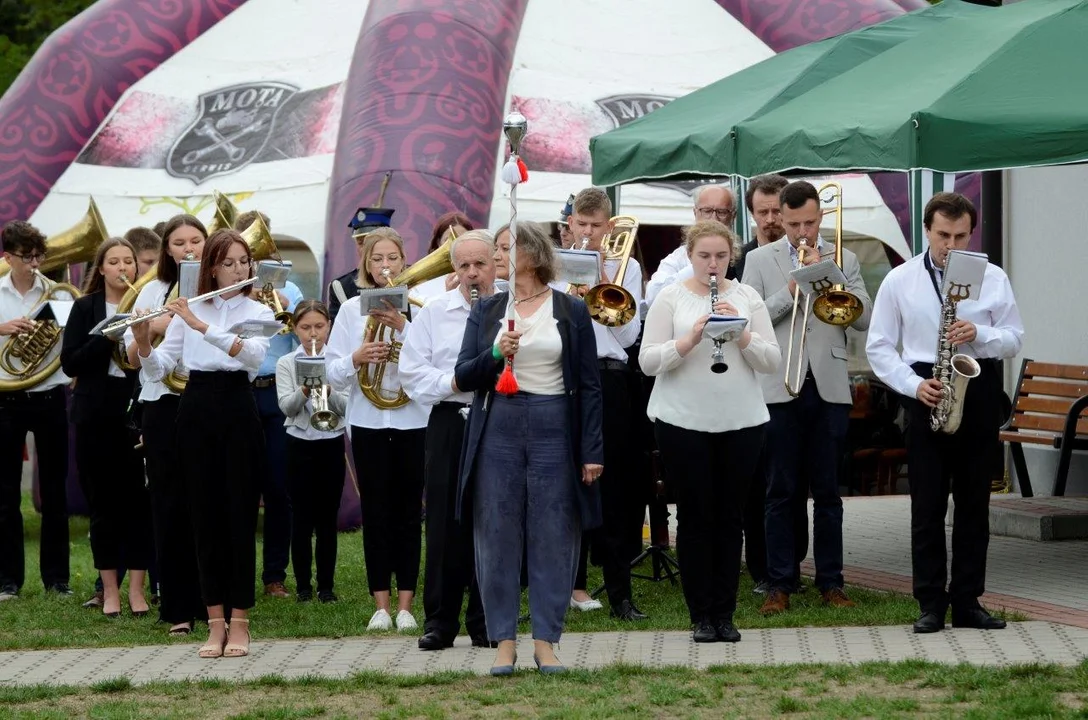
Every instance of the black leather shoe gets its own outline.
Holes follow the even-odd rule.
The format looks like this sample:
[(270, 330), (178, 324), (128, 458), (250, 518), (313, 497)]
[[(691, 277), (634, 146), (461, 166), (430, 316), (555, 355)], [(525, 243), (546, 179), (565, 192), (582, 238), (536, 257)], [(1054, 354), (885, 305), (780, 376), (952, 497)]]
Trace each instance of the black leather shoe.
[(719, 641), (735, 643), (741, 641), (741, 635), (737, 629), (730, 620), (721, 619), (715, 625), (716, 634)]
[(648, 620), (648, 616), (643, 613), (629, 600), (623, 600), (617, 608), (613, 609), (611, 614), (614, 618), (626, 621)]
[(54, 593), (63, 596), (69, 596), (73, 595), (73, 592), (68, 584), (64, 583), (56, 583), (46, 588), (46, 593)]
[(697, 643), (708, 643), (717, 642), (719, 638), (715, 626), (709, 622), (705, 621), (701, 621), (696, 626), (693, 632), (693, 641)]
[(985, 630), (1005, 629), (1007, 625), (1006, 621), (994, 617), (982, 608), (976, 608), (971, 610), (961, 611), (953, 610), (952, 617), (952, 626), (955, 628), (971, 628)]
[(317, 594), (318, 600), (322, 603), (334, 603), (338, 602), (338, 596), (331, 590), (319, 590)]
[(924, 612), (919, 619), (914, 622), (913, 627), (914, 632), (920, 634), (937, 632), (944, 629), (944, 621), (943, 617), (934, 612)]
[(453, 646), (453, 641), (444, 639), (437, 631), (432, 630), (424, 633), (418, 640), (418, 646), (420, 650), (428, 651), (444, 649)]
[(301, 603), (308, 602), (312, 601), (313, 597), (313, 593), (311, 589), (304, 589), (306, 588), (297, 590), (296, 596), (297, 602)]
[(498, 647), (498, 642), (489, 641), (486, 635), (472, 635), (470, 638), (472, 647), (488, 648), (495, 649)]

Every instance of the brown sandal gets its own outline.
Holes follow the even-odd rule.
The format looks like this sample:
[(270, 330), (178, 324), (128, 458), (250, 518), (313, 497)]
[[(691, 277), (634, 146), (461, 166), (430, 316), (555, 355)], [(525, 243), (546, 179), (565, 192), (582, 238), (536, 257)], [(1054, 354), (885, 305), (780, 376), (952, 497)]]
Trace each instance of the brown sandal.
[[(199, 649), (198, 654), (200, 658), (212, 659), (224, 656), (224, 648), (226, 640), (226, 634), (223, 640), (220, 644), (212, 644), (210, 641)], [(224, 618), (208, 618), (209, 630), (214, 623), (220, 623), (224, 624), (224, 634), (228, 629)]]
[(232, 624), (243, 623), (246, 625), (247, 639), (246, 644), (228, 643), (224, 646), (223, 653), (223, 657), (244, 657), (248, 655), (249, 649), (249, 629), (248, 631), (249, 621), (247, 618), (236, 618), (232, 620)]

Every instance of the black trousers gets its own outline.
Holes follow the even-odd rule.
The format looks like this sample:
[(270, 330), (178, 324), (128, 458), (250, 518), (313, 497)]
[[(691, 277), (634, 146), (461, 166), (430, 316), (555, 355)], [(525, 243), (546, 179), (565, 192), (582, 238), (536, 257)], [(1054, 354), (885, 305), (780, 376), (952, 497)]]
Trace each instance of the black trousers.
[(633, 469), (631, 460), (636, 456), (630, 444), (635, 438), (638, 429), (633, 412), (629, 370), (600, 369), (603, 401), (604, 472), (598, 480), (601, 496), (603, 522), (601, 527), (584, 534), (575, 589), (585, 589), (588, 554), (592, 543), (594, 559), (599, 559), (610, 606), (615, 609), (632, 595), (630, 562), (642, 551), (642, 531), (645, 515), (646, 490), (640, 481), (642, 476)]
[(279, 407), (276, 386), (253, 389), (254, 396), (265, 441), (266, 473), (262, 474), (261, 495), (263, 499), (264, 516), (262, 528), (262, 585), (285, 581), (292, 542), (292, 498), (289, 494), (288, 485), (285, 418)]
[(166, 395), (155, 401), (142, 404), (142, 431), (157, 557), (160, 595), (159, 620), (171, 624), (188, 622), (207, 616), (200, 594), (200, 585), (190, 500), (181, 470), (176, 440), (179, 396)]
[(658, 445), (677, 500), (677, 549), (684, 594), (692, 623), (703, 621), (732, 620), (739, 581), (744, 505), (763, 443), (765, 425), (718, 433), (707, 433), (684, 429), (658, 420), (656, 424)]
[(28, 433), (34, 433), (42, 514), (41, 519), (40, 574), (45, 587), (69, 582), (69, 534), (66, 485), (68, 470), (68, 424), (64, 389), (59, 387), (40, 393), (0, 393), (0, 588), (11, 586), (20, 589), (25, 581), (25, 559), (23, 521), (21, 511), (21, 486), (24, 444)]
[(130, 400), (132, 384), (127, 378), (107, 378), (106, 403), (101, 407), (92, 422), (81, 422), (76, 425), (76, 459), (80, 485), (88, 501), (90, 512), (90, 541), (95, 568), (116, 570), (124, 565), (128, 570), (147, 570), (151, 564), (154, 550), (153, 543), (150, 500), (146, 485), (142, 460), (134, 449), (134, 441), (126, 425), (126, 409)]
[(246, 610), (255, 605), (256, 544), (255, 540), (261, 474), (264, 470), (264, 441), (248, 376), (244, 371), (192, 371), (185, 391), (181, 398), (177, 419), (177, 444), (182, 474), (190, 497), (202, 598), (207, 607), (220, 605)]
[[(911, 502), (911, 542), (914, 596), (923, 612), (934, 612), (943, 617), (949, 605), (955, 610), (969, 610), (979, 607), (978, 599), (984, 592), (989, 532), (988, 509), (999, 427), (1001, 423), (1000, 378), (994, 361), (980, 361), (980, 376), (969, 381), (961, 426), (954, 435), (931, 431), (929, 424), (931, 410), (916, 399), (906, 398), (906, 443)], [(950, 485), (954, 503), (951, 579), (948, 583), (945, 519)], [(919, 363), (912, 367), (924, 379), (932, 375), (932, 365)]]
[(422, 541), (421, 531), (425, 428), (405, 430), (389, 429), (374, 429), (351, 426), (352, 450), (359, 485), (362, 514), (364, 552), (369, 593), (391, 591), (392, 577), (396, 576), (398, 590), (415, 593), (418, 582)]
[(311, 590), (311, 568), (316, 546), (316, 570), (317, 588), (319, 592), (333, 590), (337, 553), (337, 519), (344, 483), (346, 462), (342, 435), (316, 440), (299, 439), (288, 434), (286, 442), (287, 474), (292, 506), (292, 528), (291, 557), (298, 591)]
[[(767, 580), (768, 567), (765, 522), (765, 507), (767, 484), (765, 449), (759, 455), (744, 509), (744, 521), (743, 528), (745, 561), (748, 571), (754, 582), (759, 583)], [(805, 537), (807, 542), (807, 506), (806, 508), (805, 521), (806, 528)]]
[(475, 571), (475, 552), (473, 538), (472, 513), (465, 513), (459, 523), (456, 517), (456, 503), (459, 481), (459, 462), (466, 422), (459, 412), (464, 405), (443, 401), (432, 408), (426, 433), (425, 450), (426, 555), (423, 600), (425, 615), (425, 631), (433, 631), (451, 641), (460, 631), (460, 616), (466, 589), (468, 593), (468, 604), (465, 615), (465, 626), (471, 636), (487, 638), (484, 612)]

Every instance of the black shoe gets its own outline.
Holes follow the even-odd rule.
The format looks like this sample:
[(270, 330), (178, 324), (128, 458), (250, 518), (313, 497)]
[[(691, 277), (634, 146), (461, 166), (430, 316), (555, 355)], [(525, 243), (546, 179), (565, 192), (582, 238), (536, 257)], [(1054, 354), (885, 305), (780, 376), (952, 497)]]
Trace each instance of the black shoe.
[(985, 630), (1005, 629), (1007, 625), (1006, 621), (992, 616), (985, 610), (981, 608), (975, 608), (970, 610), (962, 611), (953, 610), (952, 615), (952, 627), (957, 628), (971, 628)]
[(700, 621), (696, 626), (693, 632), (693, 641), (697, 643), (706, 643), (717, 642), (719, 638), (716, 629), (713, 624), (707, 621)]
[(0, 586), (0, 602), (18, 598), (19, 593), (19, 589), (16, 585), (10, 584), (8, 585)]
[(640, 611), (630, 600), (622, 600), (618, 607), (613, 609), (611, 614), (614, 618), (625, 621), (635, 621), (648, 619), (648, 616)]
[(428, 630), (418, 639), (418, 646), (420, 650), (429, 651), (440, 650), (453, 646), (453, 641), (443, 638), (436, 630)]
[(67, 583), (56, 583), (45, 588), (45, 592), (65, 596), (70, 596), (74, 594)]
[(338, 598), (334, 592), (330, 590), (325, 591), (318, 591), (317, 595), (320, 602), (325, 603), (333, 603), (338, 602)]
[(301, 603), (308, 602), (312, 601), (313, 597), (313, 592), (309, 589), (299, 589), (296, 594), (296, 598), (297, 602)]
[(753, 588), (753, 594), (761, 595), (765, 595), (769, 592), (771, 588), (769, 582), (766, 580), (760, 580)]
[(741, 639), (741, 635), (737, 629), (733, 624), (731, 620), (721, 619), (715, 625), (716, 634), (718, 640), (724, 642), (739, 642)]
[(488, 648), (495, 649), (498, 647), (498, 642), (492, 642), (484, 635), (471, 635), (470, 638), (472, 647)]
[(933, 633), (940, 631), (944, 629), (944, 620), (943, 615), (939, 615), (935, 612), (924, 612), (919, 619), (914, 622), (913, 627), (913, 631), (918, 634)]

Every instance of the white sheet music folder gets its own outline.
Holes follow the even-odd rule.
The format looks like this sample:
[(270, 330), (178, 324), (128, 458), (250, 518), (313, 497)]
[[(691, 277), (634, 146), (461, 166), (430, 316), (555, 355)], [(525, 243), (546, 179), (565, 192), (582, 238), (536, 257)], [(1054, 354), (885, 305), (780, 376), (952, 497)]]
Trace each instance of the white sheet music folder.
[(409, 290), (405, 285), (382, 288), (362, 288), (359, 292), (361, 314), (367, 315), (370, 310), (380, 310), (384, 311), (389, 309), (383, 300), (389, 302), (396, 311), (407, 312), (409, 305)]
[(790, 275), (805, 294), (819, 294), (831, 289), (835, 285), (846, 285), (847, 279), (832, 257), (819, 262), (791, 271)]
[(713, 340), (720, 340), (724, 342), (730, 342), (736, 339), (743, 331), (748, 323), (748, 319), (739, 317), (716, 315), (711, 315), (704, 327), (703, 337)]
[(325, 360), (324, 356), (311, 357), (312, 356), (298, 356), (295, 361), (296, 373), (296, 380), (300, 386), (315, 387), (325, 384)]
[(953, 250), (948, 253), (941, 291), (942, 298), (952, 292), (959, 301), (968, 299), (975, 300), (979, 298), (982, 284), (988, 262), (987, 254), (968, 251)]
[(600, 255), (595, 251), (572, 249), (561, 249), (557, 251), (561, 265), (559, 275), (562, 281), (576, 285), (584, 285), (592, 287), (600, 283)]

